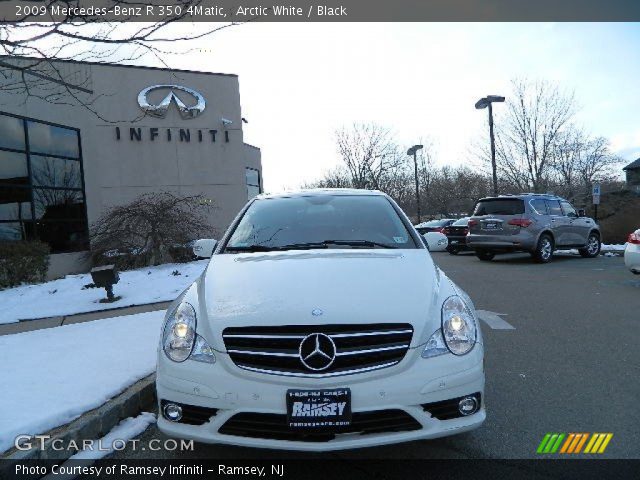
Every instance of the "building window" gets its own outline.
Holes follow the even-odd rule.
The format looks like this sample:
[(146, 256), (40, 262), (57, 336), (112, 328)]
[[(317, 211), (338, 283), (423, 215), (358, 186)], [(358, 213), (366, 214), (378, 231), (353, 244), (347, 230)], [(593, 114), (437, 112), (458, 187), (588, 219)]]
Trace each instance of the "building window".
[(88, 232), (79, 130), (12, 115), (0, 113), (0, 241), (38, 239), (50, 245), (52, 253), (72, 252), (88, 249)]
[(247, 167), (245, 170), (247, 190), (248, 198), (249, 200), (253, 198), (261, 192), (261, 183), (260, 174), (259, 170), (252, 168)]

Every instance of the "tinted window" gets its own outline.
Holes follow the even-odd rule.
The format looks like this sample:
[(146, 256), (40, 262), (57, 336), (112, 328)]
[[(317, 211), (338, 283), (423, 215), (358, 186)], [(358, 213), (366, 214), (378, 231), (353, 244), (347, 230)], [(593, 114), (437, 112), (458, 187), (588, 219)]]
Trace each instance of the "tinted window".
[(524, 202), (519, 199), (489, 199), (485, 200), (482, 200), (477, 204), (474, 212), (474, 216), (493, 215), (518, 215), (524, 213)]
[(398, 248), (417, 248), (403, 222), (391, 204), (384, 196), (352, 196), (318, 195), (301, 197), (264, 199), (255, 201), (247, 210), (228, 242), (227, 247), (246, 247), (252, 245), (258, 245), (266, 247), (278, 247), (292, 244), (309, 243), (319, 243), (327, 240), (350, 241), (368, 241), (380, 243)]
[[(41, 122), (0, 114), (0, 240), (16, 240), (37, 238), (49, 244), (52, 253), (86, 250), (88, 246), (86, 212), (83, 188), (78, 130), (45, 124)], [(28, 131), (25, 145), (25, 125)]]
[(74, 130), (50, 125), (38, 122), (28, 121), (28, 129), (30, 150), (33, 152), (77, 158), (79, 157), (77, 132)]
[(535, 210), (535, 213), (542, 215), (546, 215), (547, 213), (547, 209), (546, 205), (545, 200), (541, 199), (535, 199), (530, 202), (531, 207)]
[(249, 200), (257, 196), (260, 192), (260, 175), (257, 169), (250, 168), (246, 168), (245, 171), (246, 182), (248, 198)]
[(0, 184), (17, 185), (24, 185), (28, 184), (28, 171), (26, 154), (22, 153), (18, 153), (0, 150)]
[(469, 218), (467, 217), (458, 220), (451, 225), (455, 226), (468, 226)]
[(45, 157), (37, 155), (31, 155), (31, 164), (33, 181), (33, 185), (38, 186), (45, 186), (65, 188), (82, 188), (82, 181), (80, 167), (80, 163), (75, 160), (70, 160), (51, 157)]
[(563, 214), (560, 205), (559, 201), (555, 200), (545, 200), (545, 202), (547, 206), (548, 214), (551, 215), (558, 216), (562, 216)]
[(25, 139), (22, 119), (12, 117), (5, 115), (0, 115), (0, 148), (9, 148), (23, 150), (25, 149)]

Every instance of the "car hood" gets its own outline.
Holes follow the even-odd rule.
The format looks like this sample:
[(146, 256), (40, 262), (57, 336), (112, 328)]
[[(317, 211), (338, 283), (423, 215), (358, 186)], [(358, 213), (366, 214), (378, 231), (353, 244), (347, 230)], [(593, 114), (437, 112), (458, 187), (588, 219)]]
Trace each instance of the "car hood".
[(412, 346), (420, 345), (440, 326), (439, 305), (436, 306), (442, 274), (434, 265), (429, 253), (425, 249), (405, 250), (341, 250), (275, 252), (242, 254), (219, 254), (213, 256), (200, 281), (199, 289), (200, 311), (207, 314), (206, 332), (213, 341), (215, 349), (224, 350), (221, 334), (226, 327), (336, 324), (409, 323), (414, 327)]

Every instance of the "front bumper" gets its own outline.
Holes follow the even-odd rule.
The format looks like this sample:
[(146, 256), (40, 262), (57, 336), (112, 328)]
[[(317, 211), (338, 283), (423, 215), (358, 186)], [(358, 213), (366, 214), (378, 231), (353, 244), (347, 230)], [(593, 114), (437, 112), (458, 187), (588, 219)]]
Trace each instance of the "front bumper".
[[(366, 447), (447, 436), (475, 429), (483, 423), (486, 417), (484, 403), (484, 378), (482, 345), (477, 344), (467, 356), (457, 357), (449, 354), (429, 359), (421, 359), (417, 350), (411, 350), (399, 365), (374, 372), (321, 379), (291, 378), (247, 372), (236, 368), (225, 354), (218, 354), (218, 362), (212, 365), (189, 361), (177, 365), (160, 357), (157, 379), (157, 392), (159, 401), (164, 400), (190, 405), (217, 409), (217, 413), (201, 426), (168, 421), (159, 415), (158, 428), (169, 436), (194, 440), (205, 443), (217, 443), (253, 447), (308, 451), (325, 451)], [(310, 389), (347, 387), (351, 389), (351, 406), (353, 412), (372, 412), (386, 410), (401, 410), (408, 413), (421, 427), (412, 431), (337, 434), (327, 441), (284, 440), (223, 434), (218, 431), (236, 414), (245, 413), (286, 414), (285, 394), (288, 389)], [(423, 409), (423, 405), (468, 395), (480, 392), (482, 400), (480, 410), (473, 415), (445, 420), (439, 420)]]

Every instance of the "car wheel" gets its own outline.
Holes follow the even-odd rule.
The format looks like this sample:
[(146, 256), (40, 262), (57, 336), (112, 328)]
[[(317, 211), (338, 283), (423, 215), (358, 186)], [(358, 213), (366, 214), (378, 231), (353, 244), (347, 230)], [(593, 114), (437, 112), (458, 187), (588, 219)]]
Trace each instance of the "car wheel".
[(540, 263), (546, 263), (550, 262), (553, 256), (554, 244), (552, 237), (544, 233), (539, 239), (536, 249), (533, 253), (533, 256), (536, 261)]
[(588, 238), (587, 243), (587, 247), (579, 249), (580, 255), (585, 258), (593, 258), (598, 256), (600, 252), (601, 246), (601, 242), (599, 237), (596, 233), (591, 233)]
[(476, 250), (475, 253), (477, 257), (478, 258), (482, 261), (490, 261), (494, 258), (495, 254), (494, 252), (483, 250)]

